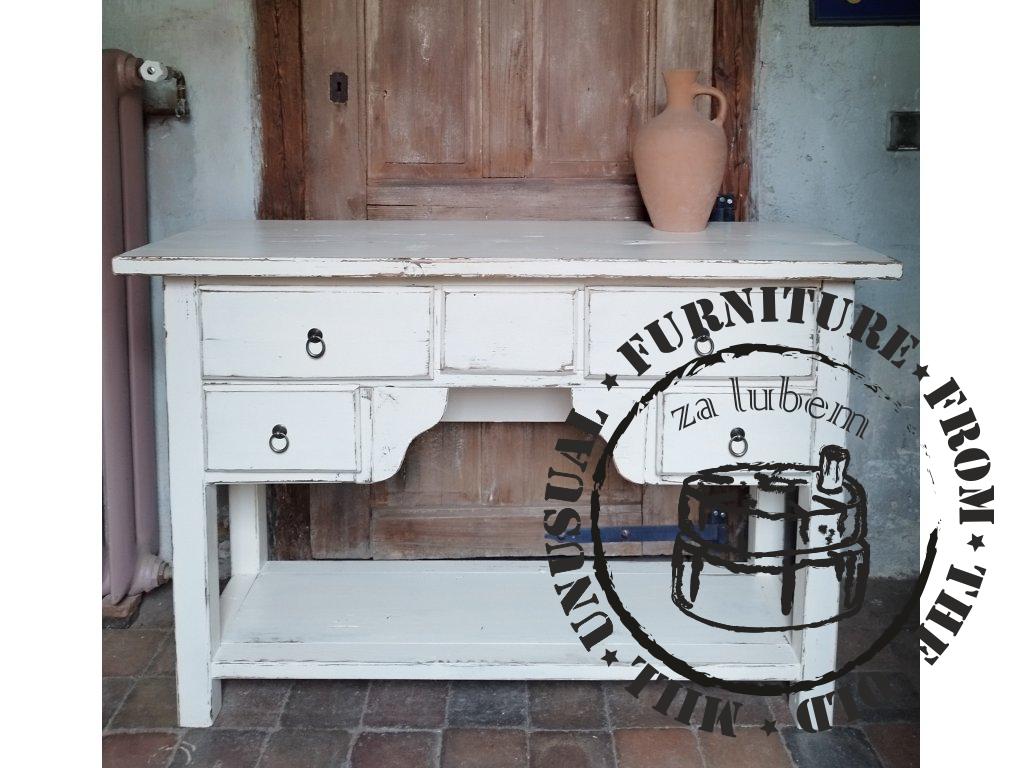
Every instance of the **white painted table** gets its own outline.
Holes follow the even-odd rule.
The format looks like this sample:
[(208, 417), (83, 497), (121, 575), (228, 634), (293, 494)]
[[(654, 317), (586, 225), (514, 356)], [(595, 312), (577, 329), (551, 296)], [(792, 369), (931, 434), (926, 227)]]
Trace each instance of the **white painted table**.
[[(852, 298), (854, 279), (900, 277), (900, 264), (846, 241), (800, 226), (716, 223), (696, 236), (662, 233), (635, 222), (239, 222), (205, 227), (129, 252), (113, 262), (116, 272), (164, 276), (179, 715), (182, 726), (209, 726), (219, 707), (221, 678), (345, 678), (606, 679), (632, 676), (627, 664), (610, 666), (584, 651), (560, 608), (544, 561), (267, 562), (264, 483), (382, 481), (397, 472), (410, 441), (442, 420), (561, 421), (570, 403), (580, 412), (611, 411), (610, 427), (667, 368), (632, 377), (617, 347), (669, 309), (732, 287), (775, 285), (816, 288)], [(831, 670), (835, 662), (836, 627), (737, 636), (658, 608), (669, 587), (668, 563), (615, 563), (618, 591), (668, 650), (709, 673), (732, 679), (794, 680)], [(634, 482), (678, 483), (694, 470), (729, 462), (727, 426), (708, 421), (698, 448), (670, 436), (668, 399), (698, 392), (727, 397), (728, 380), (709, 376), (680, 385), (640, 417), (614, 453), (619, 472)], [(815, 334), (812, 324), (725, 328), (714, 337), (718, 346), (755, 341), (812, 346), (838, 360), (849, 360), (849, 339), (838, 334)], [(771, 618), (778, 588), (757, 578), (710, 573), (703, 588)], [(845, 403), (849, 380), (841, 373), (795, 359), (786, 373), (795, 388)], [(813, 460), (823, 442), (810, 421), (806, 432), (788, 430), (782, 458), (774, 441), (750, 438), (750, 458)], [(232, 577), (219, 599), (214, 486), (229, 483)], [(803, 584), (796, 603), (838, 600), (838, 583)], [(754, 381), (781, 373), (751, 365), (729, 373)], [(751, 541), (774, 543), (783, 533), (758, 524)], [(610, 392), (600, 383), (606, 373), (618, 373), (620, 386)], [(762, 509), (782, 501), (759, 498)]]

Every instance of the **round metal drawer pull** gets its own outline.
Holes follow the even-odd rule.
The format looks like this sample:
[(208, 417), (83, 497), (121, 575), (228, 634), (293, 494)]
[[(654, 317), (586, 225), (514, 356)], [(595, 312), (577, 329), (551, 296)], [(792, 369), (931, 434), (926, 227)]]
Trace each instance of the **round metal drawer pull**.
[[(269, 447), (274, 453), (281, 454), (288, 450), (290, 443), (287, 433), (287, 428), (283, 425), (275, 425), (272, 429), (271, 436), (269, 440)], [(283, 444), (276, 444), (275, 441), (283, 441)]]
[[(326, 345), (323, 339), (323, 332), (317, 328), (312, 328), (307, 332), (306, 351), (309, 356), (314, 359), (319, 359), (326, 353)], [(319, 345), (319, 350), (314, 353), (313, 348), (315, 345)]]
[(728, 448), (730, 453), (734, 457), (739, 458), (745, 455), (748, 449), (748, 443), (745, 437), (745, 431), (738, 427), (731, 430)]
[(701, 356), (706, 356), (712, 354), (715, 350), (715, 346), (713, 341), (710, 336), (706, 334), (702, 334), (701, 336), (697, 337), (694, 343), (694, 349), (697, 354)]

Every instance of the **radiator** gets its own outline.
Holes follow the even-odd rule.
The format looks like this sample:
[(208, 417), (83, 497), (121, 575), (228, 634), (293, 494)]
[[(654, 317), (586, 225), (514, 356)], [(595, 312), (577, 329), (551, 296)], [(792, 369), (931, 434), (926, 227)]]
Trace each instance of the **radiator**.
[(150, 286), (148, 277), (113, 275), (110, 262), (114, 256), (148, 242), (147, 200), (140, 59), (120, 50), (103, 51), (102, 112), (103, 211), (102, 234), (102, 379), (103, 566), (102, 583), (104, 608), (120, 604), (126, 598), (152, 589), (165, 578), (166, 565), (157, 557), (159, 539), (157, 508)]

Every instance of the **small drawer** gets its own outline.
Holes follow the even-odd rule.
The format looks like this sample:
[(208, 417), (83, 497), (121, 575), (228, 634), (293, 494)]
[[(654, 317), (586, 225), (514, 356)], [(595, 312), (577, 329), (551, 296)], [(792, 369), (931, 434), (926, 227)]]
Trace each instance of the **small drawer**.
[(283, 388), (279, 390), (209, 390), (206, 395), (207, 466), (208, 470), (315, 471), (359, 471), (358, 389), (312, 391)]
[(431, 290), (424, 289), (338, 290), (206, 291), (202, 295), (203, 370), (206, 377), (296, 378), (406, 378), (430, 376)]
[(482, 291), (449, 291), (444, 294), (443, 355), (442, 365), (445, 370), (466, 373), (565, 373), (574, 369), (575, 329), (575, 291)]
[[(659, 431), (659, 462), (661, 475), (688, 475), (701, 470), (730, 464), (760, 462), (809, 463), (813, 430), (813, 421), (803, 409), (788, 413), (777, 407), (773, 411), (737, 412), (731, 391), (668, 393), (662, 398)], [(813, 394), (802, 393), (798, 395), (804, 401)], [(765, 389), (757, 389), (762, 397)], [(789, 397), (789, 406), (796, 402)], [(780, 390), (776, 382), (775, 394)], [(745, 388), (741, 394), (747, 397)]]
[[(725, 322), (724, 301), (719, 293), (729, 289), (709, 287), (700, 289), (593, 289), (588, 291), (587, 316), (588, 374), (601, 377), (606, 373), (625, 375), (635, 374), (635, 370), (618, 349), (639, 332), (651, 367), (641, 378), (655, 379), (712, 348), (708, 343), (695, 341), (682, 306), (705, 298), (713, 303), (715, 316)], [(782, 304), (780, 286), (777, 312), (780, 321), (767, 323), (760, 321), (762, 295), (759, 290), (750, 291), (755, 323), (746, 323), (732, 312), (732, 324), (710, 334), (710, 340), (715, 349), (746, 343), (762, 343), (814, 350), (816, 341), (813, 306), (805, 310), (806, 321), (802, 323), (785, 322), (788, 303)], [(694, 378), (809, 376), (812, 372), (812, 361), (807, 355), (791, 356), (757, 354), (713, 366), (697, 374)], [(660, 351), (646, 326), (656, 322), (675, 351), (667, 353)], [(671, 321), (664, 317), (672, 312)], [(679, 347), (680, 333), (684, 339)]]

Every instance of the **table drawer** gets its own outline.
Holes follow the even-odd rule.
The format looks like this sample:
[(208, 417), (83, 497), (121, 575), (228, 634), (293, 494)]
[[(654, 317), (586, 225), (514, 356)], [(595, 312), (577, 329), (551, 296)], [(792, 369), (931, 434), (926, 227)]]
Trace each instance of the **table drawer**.
[[(725, 322), (725, 302), (719, 294), (728, 288), (709, 287), (698, 289), (650, 288), (628, 289), (592, 289), (588, 291), (587, 316), (588, 374), (601, 377), (606, 373), (627, 375), (636, 371), (617, 349), (639, 332), (652, 367), (641, 378), (658, 379), (670, 370), (697, 356), (698, 352), (683, 306), (704, 299), (712, 301), (715, 316)], [(766, 343), (814, 350), (816, 339), (814, 317), (810, 307), (805, 312), (805, 323), (786, 323), (789, 301), (782, 299), (783, 287), (777, 289), (777, 322), (761, 323), (762, 293), (755, 289), (750, 292), (754, 322), (746, 323), (732, 311), (732, 327), (726, 326), (710, 335), (716, 350), (742, 343)], [(779, 355), (756, 354), (714, 366), (698, 374), (695, 378), (810, 376), (813, 362), (806, 356), (783, 357)], [(670, 344), (678, 347), (677, 351), (668, 353), (661, 352), (646, 327), (656, 321)], [(739, 297), (745, 298), (746, 293), (737, 290)], [(664, 318), (671, 311), (672, 321)], [(684, 339), (679, 347), (680, 332)]]
[[(809, 463), (813, 430), (812, 420), (805, 411), (785, 412), (775, 403), (775, 410), (737, 413), (731, 391), (666, 393), (661, 403), (659, 431), (659, 470), (662, 475), (688, 475), (703, 469), (737, 463), (766, 462)], [(742, 429), (742, 434), (732, 435), (735, 429)], [(801, 394), (804, 401), (811, 395)], [(778, 396), (777, 385), (772, 396)], [(789, 397), (789, 406), (796, 401)], [(744, 389), (742, 397), (748, 396)]]
[(391, 288), (378, 290), (360, 289), (245, 291), (203, 291), (202, 300), (203, 370), (206, 377), (299, 378), (407, 378), (430, 376), (431, 290)]
[(494, 290), (464, 291), (445, 291), (444, 298), (443, 348), (443, 366), (445, 370), (459, 372), (561, 373), (573, 370), (575, 342), (575, 291), (502, 291)]
[(312, 391), (283, 388), (279, 390), (210, 390), (206, 395), (207, 468), (211, 470), (320, 471), (359, 471), (358, 389)]

